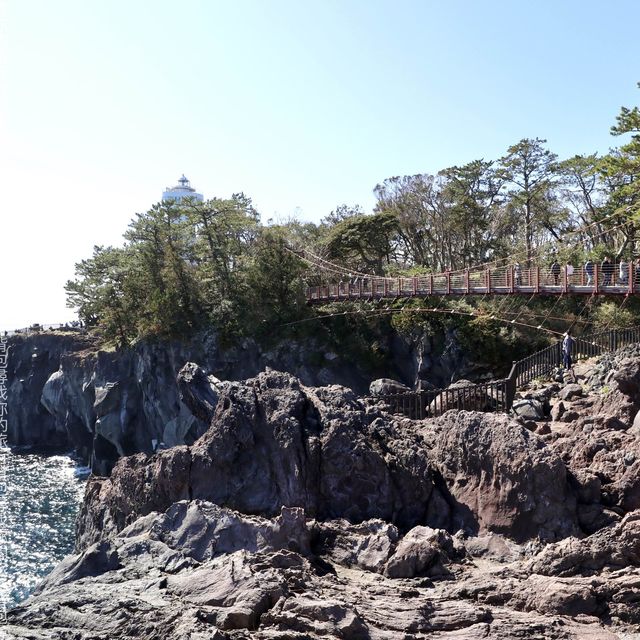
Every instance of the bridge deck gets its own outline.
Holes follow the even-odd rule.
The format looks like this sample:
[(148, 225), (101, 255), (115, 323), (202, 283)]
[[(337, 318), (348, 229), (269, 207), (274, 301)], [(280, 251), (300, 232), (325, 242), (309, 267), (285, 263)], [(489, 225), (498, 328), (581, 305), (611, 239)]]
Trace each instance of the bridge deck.
[(357, 277), (348, 281), (307, 288), (307, 299), (310, 304), (335, 301), (379, 299), (405, 297), (410, 298), (436, 296), (490, 295), (611, 295), (626, 296), (632, 294), (640, 294), (640, 272), (634, 273), (634, 265), (628, 265), (625, 277), (620, 278), (617, 266), (613, 274), (601, 274), (596, 265), (595, 272), (590, 277), (581, 270), (572, 272), (565, 266), (559, 274), (537, 268), (528, 269), (517, 273), (512, 266), (496, 269), (474, 270), (407, 277)]

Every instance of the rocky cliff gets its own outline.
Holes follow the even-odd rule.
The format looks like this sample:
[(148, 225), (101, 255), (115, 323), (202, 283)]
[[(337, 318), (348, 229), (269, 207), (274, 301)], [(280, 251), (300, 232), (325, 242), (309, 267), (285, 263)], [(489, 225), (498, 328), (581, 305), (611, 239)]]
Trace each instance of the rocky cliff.
[(88, 337), (75, 334), (44, 333), (28, 336), (12, 336), (9, 345), (8, 394), (9, 441), (12, 445), (74, 450), (90, 464), (94, 473), (107, 475), (118, 458), (140, 452), (149, 454), (160, 448), (193, 443), (209, 426), (191, 412), (181, 399), (175, 376), (187, 361), (194, 360), (223, 379), (243, 379), (274, 363), (294, 371), (312, 385), (338, 381), (364, 390), (370, 381), (358, 366), (343, 366), (335, 354), (325, 354), (323, 366), (309, 367), (310, 349), (291, 343), (263, 353), (250, 340), (235, 348), (220, 348), (214, 336), (201, 337), (188, 343), (142, 341), (132, 348), (116, 351), (103, 351)]
[(110, 477), (90, 477), (78, 526), (77, 553), (64, 560), (26, 603), (9, 613), (8, 638), (100, 640), (110, 638), (246, 639), (391, 638), (529, 638), (622, 640), (640, 629), (640, 512), (637, 505), (636, 460), (640, 459), (640, 433), (635, 422), (639, 400), (640, 356), (629, 350), (578, 369), (576, 381), (529, 389), (519, 403), (521, 417), (451, 411), (436, 420), (413, 421), (388, 415), (382, 407), (362, 402), (348, 389), (336, 386), (311, 388), (290, 375), (270, 370), (244, 382), (226, 383), (215, 390), (194, 364), (183, 369), (177, 382), (190, 413), (210, 426), (192, 445), (118, 459)]
[[(312, 340), (301, 343), (286, 341), (268, 351), (248, 339), (235, 347), (222, 347), (213, 335), (199, 336), (188, 343), (143, 341), (131, 348), (117, 351), (102, 351), (95, 341), (84, 335), (45, 332), (27, 337), (10, 337), (8, 374), (9, 400), (9, 441), (12, 445), (74, 450), (100, 475), (107, 475), (118, 458), (140, 452), (148, 454), (161, 448), (193, 443), (209, 425), (188, 408), (176, 383), (176, 373), (189, 361), (197, 362), (207, 373), (224, 380), (241, 380), (256, 374), (268, 366), (292, 372), (306, 385), (343, 384), (362, 393), (366, 391), (373, 375), (366, 367), (332, 351)], [(446, 381), (458, 370), (467, 370), (469, 364), (456, 347), (453, 333), (439, 339), (418, 335), (406, 340), (396, 335), (389, 337), (386, 348), (397, 365), (391, 369), (412, 384), (428, 375), (434, 383)], [(443, 357), (432, 357), (436, 349)]]
[[(242, 383), (227, 383), (212, 415), (212, 427), (191, 447), (175, 447), (150, 457), (140, 454), (119, 460), (109, 478), (92, 477), (89, 482), (78, 532), (78, 544), (82, 548), (109, 532), (117, 532), (141, 515), (165, 510), (175, 501), (198, 498), (251, 514), (275, 516), (283, 506), (303, 507), (308, 516), (321, 519), (346, 518), (355, 523), (378, 517), (405, 530), (422, 523), (449, 529), (467, 528), (471, 531), (506, 529), (518, 538), (557, 539), (575, 531), (575, 505), (564, 464), (528, 430), (504, 416), (483, 413), (453, 412), (427, 425), (387, 415), (375, 406), (365, 406), (350, 390), (343, 387), (308, 388), (288, 374), (271, 371)], [(521, 523), (511, 521), (515, 503)]]

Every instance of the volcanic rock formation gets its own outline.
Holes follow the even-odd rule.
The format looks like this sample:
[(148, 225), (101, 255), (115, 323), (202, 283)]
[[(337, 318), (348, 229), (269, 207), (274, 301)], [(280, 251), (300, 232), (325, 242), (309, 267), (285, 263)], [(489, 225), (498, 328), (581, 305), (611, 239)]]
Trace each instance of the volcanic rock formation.
[(308, 388), (291, 375), (269, 370), (243, 383), (217, 384), (217, 403), (208, 377), (191, 365), (183, 369), (177, 381), (186, 405), (199, 420), (210, 419), (210, 427), (193, 445), (121, 458), (109, 477), (90, 477), (78, 525), (77, 550), (46, 578), (32, 597), (9, 613), (8, 638), (101, 640), (106, 638), (257, 639), (533, 638), (623, 640), (640, 629), (640, 515), (636, 466), (640, 457), (640, 431), (634, 423), (639, 403), (640, 357), (629, 351), (576, 368), (576, 381), (527, 391), (545, 409), (537, 420), (454, 410), (435, 420), (414, 421), (386, 414), (383, 406), (360, 400), (344, 386)]

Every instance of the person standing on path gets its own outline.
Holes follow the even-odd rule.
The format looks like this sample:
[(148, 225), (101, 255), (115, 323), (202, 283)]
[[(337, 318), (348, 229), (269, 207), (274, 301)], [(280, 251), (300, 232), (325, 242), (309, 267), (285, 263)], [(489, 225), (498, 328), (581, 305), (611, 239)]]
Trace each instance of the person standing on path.
[(575, 342), (571, 335), (571, 330), (569, 329), (564, 335), (562, 346), (563, 364), (564, 368), (568, 370), (572, 368), (572, 357), (573, 349)]

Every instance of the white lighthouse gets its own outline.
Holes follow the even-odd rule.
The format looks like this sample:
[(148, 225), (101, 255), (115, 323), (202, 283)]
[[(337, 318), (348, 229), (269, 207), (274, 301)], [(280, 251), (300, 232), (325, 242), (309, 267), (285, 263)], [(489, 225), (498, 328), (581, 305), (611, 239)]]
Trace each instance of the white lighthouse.
[(167, 187), (164, 191), (162, 197), (162, 201), (165, 202), (172, 200), (179, 204), (184, 198), (191, 198), (198, 202), (203, 202), (203, 195), (196, 192), (195, 188), (192, 187), (189, 180), (183, 174), (179, 180), (177, 185), (173, 187)]

